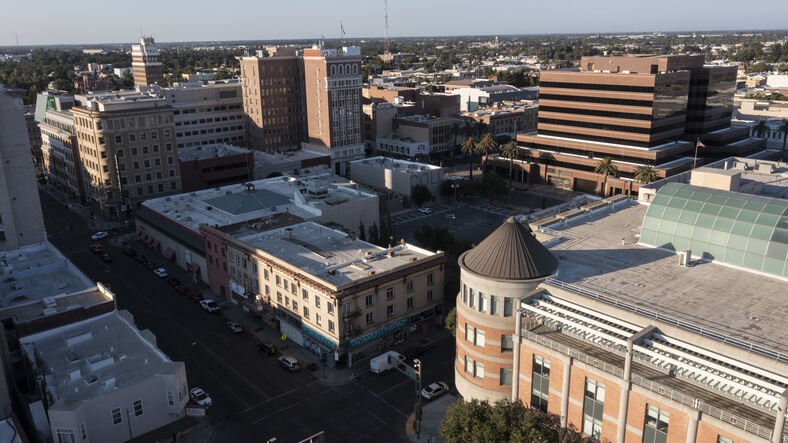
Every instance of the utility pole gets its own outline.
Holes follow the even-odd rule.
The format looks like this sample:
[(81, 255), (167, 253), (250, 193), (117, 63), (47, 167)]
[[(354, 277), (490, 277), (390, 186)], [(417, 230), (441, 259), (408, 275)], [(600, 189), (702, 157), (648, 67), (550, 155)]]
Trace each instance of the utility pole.
[(421, 399), (422, 373), (422, 362), (418, 359), (414, 359), (412, 367), (404, 363), (401, 363), (390, 354), (388, 356), (388, 363), (394, 367), (398, 371), (415, 381), (415, 390), (416, 400), (414, 408), (414, 416), (415, 418), (414, 429), (416, 433), (417, 439), (420, 438), (422, 411)]

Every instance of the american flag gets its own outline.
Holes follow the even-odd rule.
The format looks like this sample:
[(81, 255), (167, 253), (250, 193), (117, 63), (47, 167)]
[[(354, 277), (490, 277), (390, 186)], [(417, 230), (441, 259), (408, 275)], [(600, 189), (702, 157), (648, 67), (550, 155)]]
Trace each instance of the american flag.
[(707, 147), (699, 140), (701, 139), (697, 139), (696, 144), (696, 148), (703, 148)]

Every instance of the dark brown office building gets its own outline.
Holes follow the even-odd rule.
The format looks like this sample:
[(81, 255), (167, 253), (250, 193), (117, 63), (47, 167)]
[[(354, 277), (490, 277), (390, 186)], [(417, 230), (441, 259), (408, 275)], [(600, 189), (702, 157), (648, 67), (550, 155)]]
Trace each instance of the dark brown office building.
[(204, 145), (178, 149), (181, 176), (182, 192), (190, 192), (250, 181), (254, 179), (254, 153), (247, 149), (225, 144), (217, 144), (215, 145)]
[(246, 115), (249, 147), (258, 150), (272, 152), (283, 151), (298, 148), (302, 142), (307, 140), (304, 83), (303, 60), (297, 56), (295, 48), (279, 48), (271, 47), (258, 52), (257, 56), (245, 57), (240, 58), (244, 110)]
[[(662, 178), (692, 168), (696, 138), (700, 138), (708, 147), (698, 156), (711, 156), (721, 152), (721, 147), (733, 143), (737, 155), (746, 155), (764, 148), (757, 143), (746, 140), (747, 136), (729, 128), (735, 82), (735, 69), (724, 67), (704, 67), (704, 56), (619, 56), (615, 57), (582, 57), (580, 70), (563, 70), (541, 71), (537, 132), (517, 134), (523, 161), (518, 164), (524, 173), (519, 176), (532, 183), (545, 182), (567, 189), (600, 193), (604, 177), (593, 172), (595, 166), (603, 157), (611, 157), (619, 171), (618, 177), (608, 177), (604, 195), (636, 192), (639, 184), (633, 180), (637, 168), (650, 164)], [(501, 159), (499, 167), (509, 168)]]

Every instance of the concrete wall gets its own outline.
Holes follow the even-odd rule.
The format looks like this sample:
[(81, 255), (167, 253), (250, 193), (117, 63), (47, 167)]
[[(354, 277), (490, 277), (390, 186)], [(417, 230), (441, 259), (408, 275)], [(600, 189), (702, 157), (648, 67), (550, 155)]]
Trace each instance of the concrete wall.
[(357, 231), (361, 221), (367, 229), (375, 223), (380, 228), (379, 211), (379, 200), (376, 195), (375, 197), (351, 200), (334, 206), (329, 206), (321, 207), (322, 215), (312, 221), (322, 224), (332, 222), (337, 223), (352, 231)]
[(425, 185), (436, 197), (440, 192), (440, 185), (444, 177), (444, 171), (441, 169), (427, 169), (423, 171), (392, 169), (383, 167), (379, 164), (365, 164), (362, 162), (354, 162), (351, 166), (351, 179), (359, 183), (370, 186), (378, 190), (387, 190), (402, 195), (410, 196), (413, 187), (417, 185)]

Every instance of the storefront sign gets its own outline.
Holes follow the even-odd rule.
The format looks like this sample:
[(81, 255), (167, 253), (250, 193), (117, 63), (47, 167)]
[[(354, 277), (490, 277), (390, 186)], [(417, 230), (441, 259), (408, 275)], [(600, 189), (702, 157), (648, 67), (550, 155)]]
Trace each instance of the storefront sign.
[(404, 327), (408, 325), (408, 318), (404, 318), (392, 323), (387, 325), (383, 327), (371, 332), (355, 338), (349, 341), (351, 347), (358, 346), (381, 337), (397, 329)]

